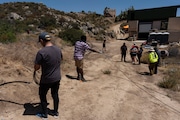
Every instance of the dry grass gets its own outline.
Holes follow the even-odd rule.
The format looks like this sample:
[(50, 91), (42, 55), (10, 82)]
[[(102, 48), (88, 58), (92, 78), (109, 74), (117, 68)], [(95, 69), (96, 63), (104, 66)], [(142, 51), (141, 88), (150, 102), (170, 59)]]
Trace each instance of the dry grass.
[(110, 75), (111, 73), (111, 71), (110, 70), (106, 70), (102, 72), (105, 74)]
[[(176, 54), (176, 57), (170, 57), (165, 59), (164, 61), (166, 64), (166, 66), (160, 66), (162, 67), (166, 67), (163, 70), (163, 71), (165, 75), (164, 79), (160, 82), (159, 81), (158, 86), (164, 88), (169, 89), (175, 91), (180, 91), (180, 76), (179, 72), (180, 74), (179, 58), (179, 56), (178, 58)], [(149, 51), (145, 50), (141, 58), (141, 62), (146, 64), (148, 61), (148, 52)]]
[[(162, 81), (158, 83), (158, 86), (164, 88), (169, 89), (175, 91), (180, 91), (180, 73), (179, 75), (180, 71), (180, 66), (178, 64), (174, 64), (170, 63), (171, 64), (168, 64), (165, 66), (166, 68), (164, 72), (165, 76)], [(173, 60), (174, 62), (178, 60), (176, 59)], [(172, 59), (171, 60), (172, 62)]]

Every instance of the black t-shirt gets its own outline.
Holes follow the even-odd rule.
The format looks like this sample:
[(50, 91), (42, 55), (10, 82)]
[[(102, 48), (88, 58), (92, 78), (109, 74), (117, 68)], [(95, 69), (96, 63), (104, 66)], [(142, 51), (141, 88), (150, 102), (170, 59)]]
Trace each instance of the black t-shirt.
[(41, 75), (41, 79), (40, 83), (50, 83), (55, 82), (61, 80), (61, 76), (60, 67), (62, 56), (61, 50), (56, 46), (47, 46), (38, 51), (37, 56), (36, 54), (35, 64), (37, 64), (41, 65), (42, 74)]
[(122, 45), (121, 47), (121, 51), (122, 53), (126, 53), (127, 49), (127, 46), (126, 45)]

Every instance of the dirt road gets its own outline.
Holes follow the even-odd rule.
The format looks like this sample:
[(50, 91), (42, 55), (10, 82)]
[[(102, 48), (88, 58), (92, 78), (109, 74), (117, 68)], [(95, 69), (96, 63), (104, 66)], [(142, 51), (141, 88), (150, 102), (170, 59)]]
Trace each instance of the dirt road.
[[(125, 41), (129, 48), (133, 43), (129, 41), (111, 40), (113, 41), (107, 41), (107, 50), (104, 54), (100, 54), (89, 52), (86, 53), (84, 66), (85, 78), (89, 81), (84, 83), (73, 79), (68, 79), (65, 75), (76, 76), (75, 68), (72, 53), (73, 55), (73, 47), (63, 47), (64, 58), (65, 60), (62, 66), (62, 79), (59, 93), (60, 99), (60, 106), (59, 110), (60, 114), (59, 120), (179, 120), (180, 116), (180, 101), (175, 101), (168, 96), (166, 91), (156, 85), (164, 77), (160, 70), (157, 75), (151, 76), (139, 74), (144, 72), (148, 72), (147, 64), (136, 65), (132, 65), (129, 53), (127, 56), (127, 62), (120, 62), (120, 53), (119, 48)], [(29, 66), (23, 66), (23, 62), (15, 63), (12, 61), (1, 59), (1, 75), (2, 73), (0, 84), (0, 120), (40, 120), (34, 115), (40, 110), (38, 94), (38, 86), (32, 82), (32, 73), (33, 69)], [(102, 50), (102, 42), (92, 42), (94, 49)], [(52, 100), (49, 92), (48, 95), (49, 109), (53, 108)], [(24, 83), (20, 82), (7, 83), (11, 81), (24, 81)], [(49, 120), (55, 120), (52, 116), (49, 115)], [(34, 50), (32, 56), (36, 53), (37, 49)], [(14, 75), (12, 71), (16, 71)], [(109, 74), (105, 74), (108, 70)]]

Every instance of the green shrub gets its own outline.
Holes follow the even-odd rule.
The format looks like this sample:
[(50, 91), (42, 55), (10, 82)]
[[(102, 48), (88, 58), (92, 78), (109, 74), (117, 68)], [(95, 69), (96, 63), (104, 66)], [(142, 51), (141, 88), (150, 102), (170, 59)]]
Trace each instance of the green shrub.
[(81, 30), (76, 29), (72, 28), (73, 29), (67, 29), (59, 33), (59, 37), (61, 38), (68, 43), (71, 43), (69, 44), (74, 45), (76, 41), (80, 39), (82, 35), (84, 35), (83, 31)]
[(0, 37), (0, 42), (3, 43), (11, 43), (16, 41), (16, 35), (15, 34), (11, 32), (6, 32), (8, 33), (1, 34)]
[(0, 24), (0, 42), (3, 43), (15, 42), (16, 40), (16, 35), (15, 31), (14, 26), (6, 21), (2, 21), (1, 19)]
[(43, 28), (50, 28), (48, 27), (52, 28), (55, 28), (56, 26), (56, 19), (50, 16), (48, 17), (42, 17), (40, 20), (40, 26)]

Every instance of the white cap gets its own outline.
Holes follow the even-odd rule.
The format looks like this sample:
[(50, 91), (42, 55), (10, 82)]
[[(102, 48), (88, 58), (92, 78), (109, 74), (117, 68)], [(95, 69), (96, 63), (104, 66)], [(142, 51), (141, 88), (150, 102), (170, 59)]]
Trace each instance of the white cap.
[(152, 47), (148, 50), (151, 51), (155, 51), (153, 47)]

